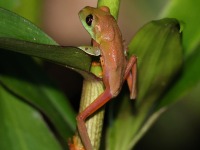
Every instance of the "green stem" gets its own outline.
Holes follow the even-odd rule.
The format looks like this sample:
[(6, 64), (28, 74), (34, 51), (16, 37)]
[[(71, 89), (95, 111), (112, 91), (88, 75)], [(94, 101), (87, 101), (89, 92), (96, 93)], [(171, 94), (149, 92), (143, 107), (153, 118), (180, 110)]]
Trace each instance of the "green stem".
[(143, 136), (158, 118), (158, 116), (159, 118), (161, 114), (165, 112), (166, 108), (163, 108), (159, 110), (152, 114), (150, 117), (141, 128), (138, 133), (136, 133), (133, 139), (130, 143), (128, 147), (130, 150), (134, 148), (137, 143)]
[[(80, 105), (80, 111), (78, 112), (81, 112), (93, 102), (100, 94), (104, 92), (104, 86), (102, 81), (96, 78), (91, 79), (90, 77), (89, 79), (85, 79), (83, 82), (83, 86)], [(86, 120), (86, 125), (89, 137), (90, 137), (90, 140), (93, 147), (93, 150), (98, 150), (100, 146), (101, 135), (102, 131), (104, 116), (104, 107), (102, 108), (96, 112)], [(91, 70), (92, 73), (99, 77), (101, 76), (102, 72), (100, 65), (100, 64), (98, 65), (92, 65)], [(79, 137), (77, 133), (76, 137), (77, 143), (77, 147), (83, 147), (80, 137)]]
[[(94, 150), (98, 150), (100, 146), (101, 133), (103, 124), (104, 112), (104, 108), (102, 108), (96, 112), (86, 121), (86, 125), (90, 139), (92, 145)], [(95, 100), (104, 90), (102, 81), (92, 80), (84, 80), (83, 84), (83, 88), (82, 93), (80, 107), (80, 112), (81, 112)], [(77, 145), (82, 145), (81, 142), (80, 138), (79, 140), (79, 144)]]
[(106, 6), (110, 8), (111, 14), (113, 15), (116, 20), (117, 20), (119, 11), (120, 1), (121, 0), (99, 0), (98, 3), (97, 7), (98, 5), (98, 7), (102, 6)]

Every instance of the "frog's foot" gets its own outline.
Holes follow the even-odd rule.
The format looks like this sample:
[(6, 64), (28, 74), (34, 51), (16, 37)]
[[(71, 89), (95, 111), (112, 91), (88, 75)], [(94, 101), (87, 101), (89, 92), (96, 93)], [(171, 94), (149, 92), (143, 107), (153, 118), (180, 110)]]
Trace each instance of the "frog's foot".
[(69, 149), (72, 150), (85, 150), (83, 146), (79, 144), (77, 137), (78, 136), (73, 136), (72, 141), (70, 138), (68, 141)]

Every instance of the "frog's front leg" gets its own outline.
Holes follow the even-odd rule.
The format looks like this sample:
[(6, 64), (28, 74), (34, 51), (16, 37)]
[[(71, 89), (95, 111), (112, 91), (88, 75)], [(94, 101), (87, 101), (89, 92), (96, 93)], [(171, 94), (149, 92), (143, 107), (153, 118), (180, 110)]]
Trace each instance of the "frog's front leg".
[(130, 92), (130, 97), (131, 99), (135, 99), (137, 94), (136, 88), (137, 72), (137, 60), (136, 56), (131, 56), (129, 60), (125, 71), (124, 80), (126, 79), (127, 81)]
[(96, 56), (100, 56), (100, 49), (98, 47), (90, 46), (79, 46), (78, 48), (82, 50), (87, 53), (87, 54)]
[(77, 119), (77, 125), (80, 136), (83, 143), (83, 146), (84, 144), (86, 150), (93, 150), (93, 149), (90, 139), (88, 135), (87, 129), (85, 124), (85, 120), (92, 114), (97, 110), (100, 108), (112, 98), (112, 94), (111, 96), (109, 85), (108, 87), (106, 87), (105, 91), (94, 100), (94, 102), (93, 102), (83, 111), (78, 115), (76, 119)]

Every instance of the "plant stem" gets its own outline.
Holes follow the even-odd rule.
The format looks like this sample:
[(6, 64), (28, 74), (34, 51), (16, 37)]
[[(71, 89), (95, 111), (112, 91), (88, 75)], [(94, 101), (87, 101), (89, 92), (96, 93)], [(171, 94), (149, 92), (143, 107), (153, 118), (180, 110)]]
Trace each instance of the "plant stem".
[(119, 8), (120, 4), (120, 0), (99, 0), (98, 3), (97, 7), (98, 5), (98, 7), (102, 6), (106, 6), (110, 8), (110, 11), (112, 15), (113, 15), (116, 20), (117, 20), (118, 16)]
[[(80, 108), (79, 112), (81, 112), (95, 100), (104, 90), (104, 86), (102, 81), (96, 78), (92, 78), (94, 79), (85, 79), (83, 82), (82, 96), (81, 97)], [(86, 125), (89, 137), (90, 137), (90, 140), (93, 147), (93, 150), (98, 150), (100, 146), (101, 135), (102, 131), (104, 116), (104, 107), (103, 107), (96, 112), (86, 120)], [(96, 65), (93, 64), (91, 68), (91, 72), (95, 73), (96, 75), (101, 76), (102, 71), (100, 65), (101, 64)], [(76, 143), (77, 147), (83, 147), (81, 140), (78, 134), (75, 137), (77, 142)]]
[(163, 108), (159, 110), (152, 114), (145, 123), (142, 127), (134, 137), (132, 141), (130, 142), (129, 147), (130, 150), (134, 148), (137, 143), (141, 138), (155, 122), (158, 118), (162, 114), (166, 111), (166, 108)]

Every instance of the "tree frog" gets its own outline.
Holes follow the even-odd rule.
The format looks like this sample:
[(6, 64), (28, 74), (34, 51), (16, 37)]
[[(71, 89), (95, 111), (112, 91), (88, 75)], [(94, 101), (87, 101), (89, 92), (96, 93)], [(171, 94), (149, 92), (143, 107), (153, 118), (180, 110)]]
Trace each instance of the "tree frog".
[(85, 124), (85, 119), (96, 111), (111, 99), (119, 94), (124, 81), (127, 80), (130, 92), (130, 98), (135, 100), (136, 96), (136, 66), (137, 58), (134, 56), (130, 57), (128, 62), (125, 53), (121, 32), (116, 21), (110, 12), (109, 8), (105, 6), (99, 8), (95, 8), (87, 6), (80, 11), (79, 14), (80, 19), (83, 25), (90, 35), (93, 40), (93, 46), (89, 47), (79, 47), (84, 51), (89, 54), (97, 56), (100, 56), (100, 61), (103, 71), (103, 82), (105, 86), (105, 90), (100, 96), (96, 98), (94, 102), (92, 103), (83, 111), (77, 116), (77, 125), (80, 136), (84, 146), (86, 150), (91, 150), (93, 149), (89, 138)]

